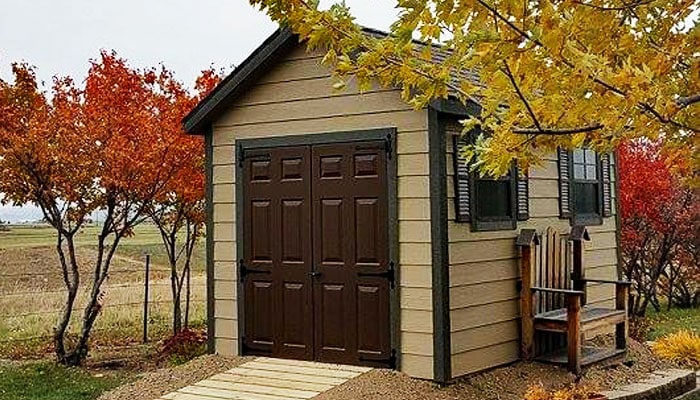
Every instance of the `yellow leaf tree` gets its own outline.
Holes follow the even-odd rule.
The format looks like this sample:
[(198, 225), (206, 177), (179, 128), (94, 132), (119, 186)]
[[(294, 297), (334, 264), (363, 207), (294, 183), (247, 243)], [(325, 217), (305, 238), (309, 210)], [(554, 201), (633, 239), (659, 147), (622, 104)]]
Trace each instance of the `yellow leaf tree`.
[(479, 124), (489, 135), (478, 139), (468, 152), (478, 156), (481, 172), (495, 174), (505, 173), (515, 159), (524, 168), (540, 163), (544, 155), (558, 148), (574, 148), (584, 144), (600, 151), (609, 151), (624, 141), (637, 138), (661, 139), (680, 156), (675, 159), (692, 163), (692, 171), (700, 170), (700, 29), (698, 25), (699, 0), (397, 0), (398, 16), (388, 35), (372, 34), (356, 24), (351, 12), (344, 2), (335, 3), (327, 9), (320, 9), (316, 0), (249, 0), (276, 21), (300, 35), (310, 49), (320, 49), (326, 52), (324, 60), (340, 83), (334, 86), (341, 89), (345, 80), (355, 79), (360, 89), (369, 87), (372, 83), (401, 88), (404, 99), (417, 108), (423, 108), (436, 98), (453, 97), (464, 103), (474, 102), (480, 105), (481, 113), (463, 122), (467, 131)]

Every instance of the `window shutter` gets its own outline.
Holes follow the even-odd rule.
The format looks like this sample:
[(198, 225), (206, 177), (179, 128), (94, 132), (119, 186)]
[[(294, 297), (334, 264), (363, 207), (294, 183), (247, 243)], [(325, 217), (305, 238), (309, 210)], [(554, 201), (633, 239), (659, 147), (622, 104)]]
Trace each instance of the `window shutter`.
[(610, 153), (600, 154), (601, 174), (602, 196), (602, 213), (603, 217), (608, 217), (612, 216), (612, 204), (611, 159)]
[(570, 155), (568, 151), (560, 148), (558, 150), (559, 189), (559, 198), (560, 218), (570, 218), (571, 214), (570, 195), (571, 191), (570, 178), (570, 164), (569, 159)]
[(517, 179), (516, 183), (517, 195), (517, 220), (524, 221), (529, 219), (529, 191), (528, 174), (520, 172), (519, 168), (515, 167), (515, 172)]
[(462, 155), (462, 151), (467, 143), (466, 138), (461, 135), (461, 125), (451, 122), (446, 125), (446, 132), (453, 135), (454, 162), (455, 198), (456, 221), (461, 222), (469, 222), (471, 219), (471, 188), (469, 166)]

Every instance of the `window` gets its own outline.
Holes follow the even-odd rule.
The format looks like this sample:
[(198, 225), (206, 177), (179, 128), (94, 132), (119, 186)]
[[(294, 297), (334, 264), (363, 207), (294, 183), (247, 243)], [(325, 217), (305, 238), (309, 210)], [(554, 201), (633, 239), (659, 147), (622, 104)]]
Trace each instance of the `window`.
[(573, 210), (574, 214), (577, 218), (592, 219), (596, 219), (600, 218), (599, 189), (598, 158), (594, 150), (587, 149), (577, 149), (572, 152), (572, 164), (573, 168), (572, 185), (574, 195), (573, 198)]
[(559, 179), (560, 217), (565, 218), (570, 218), (573, 225), (583, 225), (602, 224), (602, 219), (612, 214), (611, 186), (610, 177), (611, 159), (608, 154), (597, 154), (594, 150), (582, 148), (570, 152), (559, 150)]
[(480, 176), (478, 172), (472, 171), (462, 156), (462, 151), (467, 143), (465, 139), (459, 135), (462, 127), (458, 127), (454, 134), (454, 146), (455, 196), (456, 222), (471, 222), (473, 231), (506, 230), (516, 229), (517, 220), (524, 220), (528, 218), (528, 185), (526, 176), (520, 176), (514, 166), (506, 176), (496, 178)]

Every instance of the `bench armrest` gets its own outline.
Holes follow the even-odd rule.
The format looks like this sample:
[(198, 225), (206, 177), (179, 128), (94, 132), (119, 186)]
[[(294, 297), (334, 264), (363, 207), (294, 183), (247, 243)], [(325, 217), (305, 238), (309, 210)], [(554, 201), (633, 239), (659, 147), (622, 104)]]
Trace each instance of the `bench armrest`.
[(583, 279), (584, 281), (594, 283), (611, 284), (629, 286), (632, 284), (630, 281), (616, 280), (596, 279)]
[(568, 295), (583, 296), (584, 292), (583, 291), (564, 289), (547, 288), (543, 287), (531, 287), (531, 291), (536, 291), (550, 293), (555, 293)]

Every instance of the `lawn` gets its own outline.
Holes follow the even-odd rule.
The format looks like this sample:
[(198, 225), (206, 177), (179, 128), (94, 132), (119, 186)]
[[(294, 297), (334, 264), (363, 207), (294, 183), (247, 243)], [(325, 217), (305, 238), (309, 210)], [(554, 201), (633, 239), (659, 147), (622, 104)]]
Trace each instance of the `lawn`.
[[(0, 232), (0, 248), (25, 248), (47, 246), (55, 246), (56, 235), (54, 229), (47, 225), (12, 225), (9, 232)], [(127, 245), (149, 245), (160, 244), (161, 240), (157, 228), (151, 224), (141, 224), (135, 228), (133, 236), (124, 239), (122, 244)], [(89, 245), (96, 245), (96, 237), (101, 227), (90, 225), (83, 228), (76, 238), (76, 246)]]
[[(52, 228), (45, 226), (11, 226), (9, 232), (0, 232), (0, 358), (40, 357), (48, 351), (49, 338), (65, 299), (65, 288), (55, 248), (55, 234)], [(165, 337), (170, 331), (172, 312), (168, 261), (157, 228), (150, 224), (142, 224), (135, 229), (134, 234), (121, 242), (111, 266), (109, 276), (102, 288), (102, 311), (95, 324), (91, 341), (93, 345), (119, 345), (138, 342), (142, 335), (142, 313), (144, 297), (144, 254), (151, 254), (151, 269), (149, 277), (149, 339), (155, 340)], [(70, 333), (78, 332), (80, 320), (90, 289), (92, 269), (96, 258), (96, 244), (97, 226), (87, 226), (77, 237), (76, 255), (82, 279), (71, 323)], [(204, 269), (204, 248), (203, 240), (195, 250), (192, 268), (192, 299), (190, 317), (191, 325), (196, 327), (204, 325), (206, 299)]]
[(102, 393), (118, 386), (132, 379), (132, 374), (124, 372), (100, 371), (92, 371), (76, 368), (66, 368), (49, 361), (15, 364), (0, 364), (0, 400), (88, 400), (95, 399)]
[(651, 326), (648, 336), (649, 340), (654, 340), (667, 334), (676, 332), (680, 330), (690, 330), (700, 334), (700, 308), (688, 309), (676, 309), (666, 310), (664, 306), (661, 311), (656, 312), (653, 308), (647, 311), (647, 317)]

